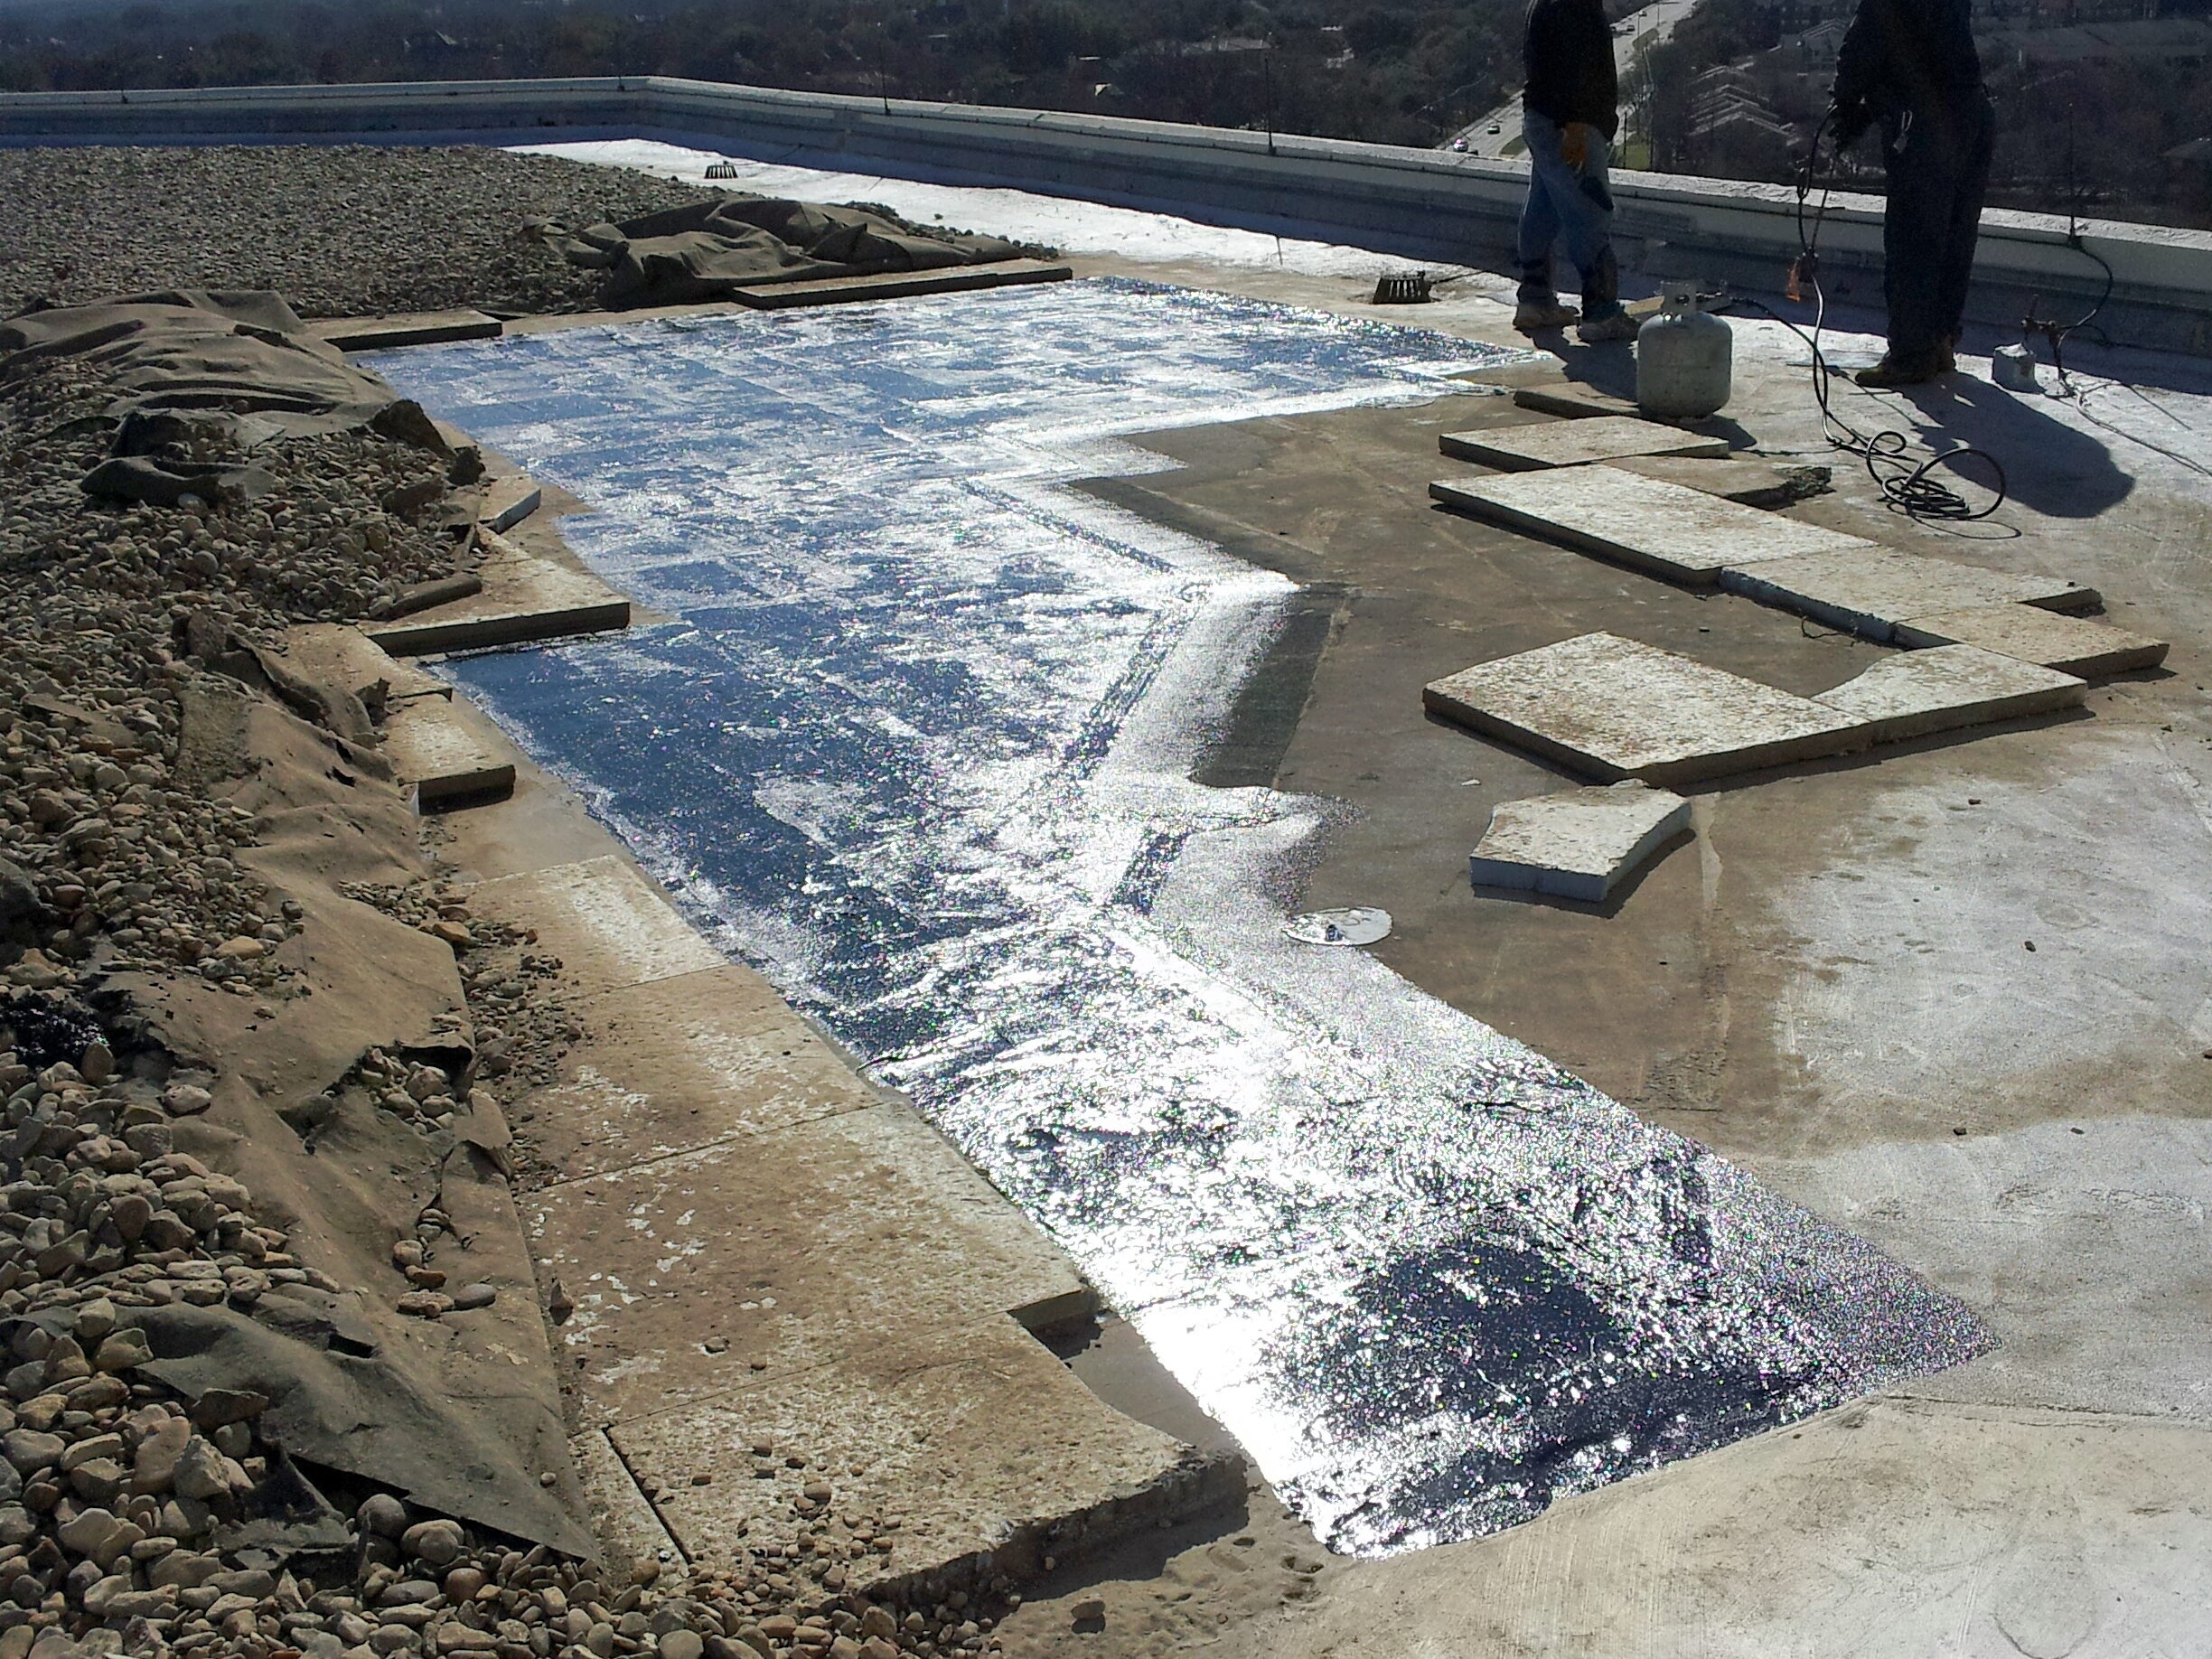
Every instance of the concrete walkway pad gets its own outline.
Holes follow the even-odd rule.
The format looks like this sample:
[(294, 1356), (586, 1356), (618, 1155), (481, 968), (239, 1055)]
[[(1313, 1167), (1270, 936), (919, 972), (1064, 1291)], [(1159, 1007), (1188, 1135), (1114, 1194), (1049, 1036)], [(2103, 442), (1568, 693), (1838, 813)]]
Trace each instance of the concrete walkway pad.
[(1722, 460), (1672, 455), (1617, 457), (1604, 464), (1665, 483), (1682, 485), (1747, 506), (1770, 511), (1782, 509), (1831, 490), (1832, 468), (1817, 464), (1772, 462), (1739, 455)]
[(732, 964), (607, 991), (582, 1010), (595, 1037), (585, 1052), (571, 1058), (559, 1080), (533, 1093), (516, 1115), (530, 1134), (534, 1150), (562, 1179), (574, 1179), (704, 1148), (734, 1136), (764, 1133), (871, 1105), (881, 1098), (837, 1050), (749, 968)]
[(1443, 434), (1439, 438), (1440, 452), (1447, 456), (1511, 472), (1575, 466), (1629, 456), (1661, 455), (1726, 459), (1730, 450), (1726, 438), (1708, 437), (1631, 417), (1615, 415), (1539, 425)]
[(1898, 623), (1907, 618), (1966, 608), (2015, 603), (2068, 612), (2095, 607), (2098, 592), (2061, 577), (1991, 570), (1862, 544), (1859, 548), (1760, 560), (1742, 569), (1729, 568), (1720, 578), (1724, 589), (1879, 642), (1896, 642)]
[(1040, 1324), (1065, 1323), (1089, 1312), (1095, 1298), (1069, 1259), (998, 1195), (904, 1102), (890, 1099), (771, 1133), (735, 1137), (698, 1151), (549, 1187), (523, 1204), (536, 1261), (559, 1276), (576, 1309), (558, 1337), (583, 1364), (574, 1374), (592, 1414), (622, 1421), (714, 1396), (751, 1378), (755, 1363), (775, 1375), (871, 1350), (898, 1352), (924, 1332), (1019, 1310)]
[(1605, 900), (1617, 883), (1639, 868), (1654, 851), (1689, 827), (1691, 803), (1676, 794), (1632, 781), (1604, 787), (1572, 790), (1551, 795), (1502, 803), (1494, 808), (1487, 830), (1470, 858), (1474, 885), (1534, 892), (1593, 902)]
[(2059, 614), (2037, 606), (2017, 603), (1971, 607), (1911, 617), (1897, 624), (1898, 642), (1909, 646), (1970, 644), (2088, 680), (2158, 666), (2168, 655), (2169, 644), (2103, 622)]
[(1941, 731), (2077, 707), (2084, 701), (2086, 683), (2078, 678), (1972, 645), (1957, 644), (1906, 652), (1881, 660), (1851, 680), (1812, 699), (1858, 722), (1871, 743), (1898, 741)]
[(427, 814), (467, 804), (483, 804), (511, 793), (516, 780), (515, 753), (495, 728), (447, 698), (422, 697), (389, 708), (382, 747), (399, 782), (412, 789), (417, 811)]
[(504, 330), (500, 320), (473, 309), (461, 308), (448, 311), (369, 317), (321, 319), (308, 323), (307, 332), (341, 350), (350, 352), (499, 337)]
[(1871, 542), (1720, 499), (1701, 490), (1649, 478), (1607, 465), (1472, 480), (1447, 479), (1430, 484), (1432, 498), (1472, 516), (1696, 586), (1713, 586), (1724, 568), (1799, 556), (1875, 548)]
[(1043, 1554), (1075, 1550), (1235, 1495), (1242, 1459), (1208, 1457), (1099, 1403), (1061, 1362), (1008, 1319), (989, 1317), (895, 1344), (863, 1346), (838, 1363), (763, 1375), (711, 1401), (618, 1425), (611, 1438), (687, 1556), (726, 1563), (741, 1551), (779, 1552), (830, 1521), (830, 1536), (865, 1539), (840, 1567), (845, 1588), (862, 1591), (969, 1558), (984, 1557), (986, 1570), (1036, 1571)]
[(309, 678), (341, 688), (361, 698), (371, 711), (423, 697), (451, 700), (453, 686), (410, 661), (392, 657), (363, 631), (347, 624), (303, 624), (286, 632), (285, 651), (293, 665)]
[(1638, 417), (1639, 411), (1633, 398), (1617, 397), (1583, 383), (1562, 380), (1514, 389), (1514, 400), (1518, 408), (1570, 418), (1587, 418), (1610, 416)]
[(566, 984), (585, 997), (724, 966), (725, 959), (685, 923), (635, 867), (621, 857), (610, 855), (479, 884), (470, 902), (494, 916), (510, 911), (534, 923), (543, 951), (562, 960)]
[(989, 265), (954, 267), (916, 272), (891, 272), (793, 282), (765, 284), (730, 290), (730, 297), (748, 308), (772, 310), (979, 290), (1004, 286), (1064, 281), (1073, 276), (1071, 266), (1021, 258)]
[(539, 510), (544, 498), (541, 486), (523, 474), (509, 474), (493, 480), (485, 491), (478, 514), (483, 526), (496, 533), (507, 531)]
[(479, 532), (486, 555), (481, 572), (484, 590), (472, 597), (368, 630), (370, 637), (389, 654), (415, 656), (502, 646), (625, 628), (630, 621), (630, 601), (594, 575), (527, 553), (487, 529)]
[(1423, 690), (1424, 706), (1432, 713), (1542, 755), (1606, 781), (1634, 777), (1658, 784), (1685, 782), (1848, 751), (1865, 742), (1850, 715), (1637, 642), (1598, 632), (1487, 662), (1432, 683)]

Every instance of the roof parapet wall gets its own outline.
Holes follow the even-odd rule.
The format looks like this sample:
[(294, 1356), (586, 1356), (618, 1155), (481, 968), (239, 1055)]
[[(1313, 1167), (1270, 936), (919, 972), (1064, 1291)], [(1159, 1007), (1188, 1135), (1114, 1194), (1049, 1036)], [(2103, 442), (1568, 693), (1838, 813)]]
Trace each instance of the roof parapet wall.
[[(0, 145), (321, 141), (492, 142), (635, 136), (679, 140), (778, 160), (955, 183), (1006, 185), (1295, 235), (1353, 242), (1411, 258), (1483, 264), (1507, 258), (1526, 182), (1523, 165), (1448, 152), (1084, 115), (820, 94), (652, 77), (0, 94)], [(1625, 266), (1650, 276), (1720, 278), (1749, 291), (1776, 291), (1799, 248), (1798, 203), (1788, 187), (1625, 171), (1614, 175), (1617, 239)], [(2099, 322), (2114, 342), (2212, 356), (2212, 233), (2104, 220), (2077, 221), (2081, 244), (2112, 265), (2114, 291)], [(2078, 312), (2103, 289), (2103, 272), (2070, 241), (2066, 218), (1992, 209), (1984, 216), (1970, 314), (1976, 322), (2014, 326), (2036, 298), (2043, 314)], [(1875, 305), (1880, 295), (1881, 200), (1842, 192), (1831, 197), (1821, 239), (1831, 297)]]

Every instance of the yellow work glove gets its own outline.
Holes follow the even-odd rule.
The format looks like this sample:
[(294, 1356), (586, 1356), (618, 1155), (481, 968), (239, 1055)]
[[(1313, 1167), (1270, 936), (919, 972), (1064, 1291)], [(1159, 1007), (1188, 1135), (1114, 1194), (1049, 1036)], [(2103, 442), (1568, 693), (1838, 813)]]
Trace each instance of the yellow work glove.
[(1590, 144), (1595, 129), (1589, 124), (1576, 122), (1568, 124), (1561, 129), (1561, 155), (1568, 164), (1579, 170), (1587, 167), (1589, 159)]

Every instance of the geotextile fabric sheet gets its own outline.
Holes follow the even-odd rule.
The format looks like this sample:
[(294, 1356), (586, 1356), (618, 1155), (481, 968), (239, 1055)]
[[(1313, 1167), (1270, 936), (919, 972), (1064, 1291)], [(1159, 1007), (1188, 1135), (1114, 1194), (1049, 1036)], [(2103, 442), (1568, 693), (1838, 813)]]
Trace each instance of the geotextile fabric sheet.
[(605, 270), (602, 298), (612, 308), (700, 302), (763, 284), (938, 269), (1015, 259), (1025, 250), (1001, 239), (921, 230), (886, 215), (851, 207), (835, 207), (736, 194), (724, 200), (668, 210), (616, 223), (572, 228), (558, 220), (528, 220), (524, 234), (535, 236), (578, 267)]

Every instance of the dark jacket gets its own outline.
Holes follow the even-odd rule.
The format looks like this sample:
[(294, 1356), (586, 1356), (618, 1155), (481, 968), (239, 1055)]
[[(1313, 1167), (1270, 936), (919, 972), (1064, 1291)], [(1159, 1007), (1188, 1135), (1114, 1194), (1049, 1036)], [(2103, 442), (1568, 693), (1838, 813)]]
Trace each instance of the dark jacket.
[(1524, 18), (1523, 60), (1525, 77), (1523, 106), (1560, 124), (1580, 123), (1600, 129), (1609, 141), (1617, 130), (1618, 87), (1611, 37), (1600, 0), (1530, 0)]
[(1982, 70), (1971, 29), (1969, 0), (1861, 0), (1841, 50), (1833, 95), (1839, 144), (1849, 145), (1875, 121), (1893, 121), (1908, 110), (1919, 120), (1942, 122), (1961, 117), (1982, 95)]

